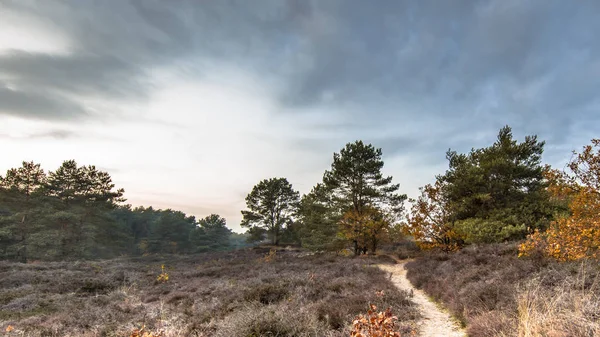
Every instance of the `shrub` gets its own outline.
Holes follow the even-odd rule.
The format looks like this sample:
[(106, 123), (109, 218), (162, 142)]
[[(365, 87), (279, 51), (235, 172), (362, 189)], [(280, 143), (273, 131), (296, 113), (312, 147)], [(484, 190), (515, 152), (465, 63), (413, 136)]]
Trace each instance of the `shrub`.
[(574, 153), (574, 158), (568, 165), (569, 173), (556, 170), (547, 170), (546, 177), (550, 183), (548, 190), (557, 204), (566, 203), (569, 211), (564, 214), (559, 214), (549, 228), (544, 232), (537, 231), (528, 237), (528, 241), (520, 246), (520, 256), (527, 256), (541, 250), (546, 255), (561, 261), (566, 261), (590, 258), (600, 259), (600, 139), (592, 139), (592, 145), (586, 145), (581, 153)]
[(417, 287), (422, 289), (433, 298), (442, 302), (467, 328), (469, 336), (479, 337), (514, 336), (524, 337), (543, 336), (593, 336), (598, 328), (597, 317), (600, 317), (600, 268), (592, 263), (559, 263), (549, 259), (517, 258), (518, 243), (512, 244), (495, 244), (480, 246), (470, 246), (458, 252), (452, 253), (430, 252), (406, 265), (408, 278)]
[(383, 312), (377, 312), (377, 307), (371, 304), (369, 309), (366, 315), (359, 315), (353, 322), (351, 333), (351, 337), (377, 337), (382, 336), (397, 337), (401, 337), (401, 333), (396, 330), (395, 323), (397, 317), (393, 315), (390, 308)]
[(157, 282), (162, 283), (164, 283), (168, 281), (169, 279), (169, 275), (165, 270), (165, 266), (163, 265), (165, 264), (161, 265), (161, 273), (159, 274), (157, 278)]
[[(209, 253), (190, 256), (163, 255), (98, 261), (92, 264), (85, 262), (74, 263), (46, 262), (34, 265), (6, 262), (0, 262), (0, 327), (11, 325), (28, 336), (130, 336), (136, 327), (140, 336), (145, 332), (156, 334), (161, 331), (164, 337), (187, 336), (315, 336), (341, 337), (349, 334), (352, 321), (371, 302), (380, 307), (391, 307), (400, 316), (397, 324), (400, 328), (413, 325), (418, 313), (405, 292), (396, 289), (385, 273), (375, 266), (381, 262), (374, 258), (346, 258), (330, 254), (307, 255), (303, 252), (277, 250), (277, 258), (266, 264), (262, 259), (267, 252), (249, 249), (232, 253)], [(157, 266), (166, 274), (168, 265), (169, 281), (157, 282)], [(378, 298), (374, 292), (382, 290), (386, 295)]]

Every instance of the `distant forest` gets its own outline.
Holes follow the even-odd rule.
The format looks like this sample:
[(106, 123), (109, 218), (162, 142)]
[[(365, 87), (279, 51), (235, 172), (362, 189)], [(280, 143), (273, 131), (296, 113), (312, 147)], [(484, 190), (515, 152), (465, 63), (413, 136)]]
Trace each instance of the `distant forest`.
[(21, 167), (8, 170), (5, 176), (0, 177), (0, 258), (22, 261), (33, 260), (56, 260), (108, 258), (124, 255), (139, 255), (159, 253), (178, 254), (228, 250), (247, 246), (244, 235), (233, 233), (226, 225), (225, 219), (215, 214), (199, 220), (182, 212), (169, 209), (161, 210), (150, 207), (133, 207), (124, 204), (124, 189), (116, 189), (109, 174), (91, 166), (78, 166), (74, 160), (67, 160), (57, 170), (46, 173), (38, 164), (24, 161)]
[[(73, 160), (66, 161), (55, 171), (45, 172), (38, 163), (26, 162), (0, 176), (0, 258), (21, 261), (108, 258), (124, 255), (167, 254), (185, 254), (236, 249), (258, 242), (268, 242), (274, 245), (295, 244), (314, 250), (350, 251), (356, 255), (374, 252), (383, 244), (414, 241), (423, 249), (433, 248), (450, 251), (472, 244), (521, 241), (521, 255), (541, 253), (563, 261), (599, 255), (600, 239), (598, 224), (600, 197), (600, 140), (594, 140), (579, 153), (574, 153), (566, 171), (553, 169), (541, 161), (545, 143), (530, 135), (521, 142), (514, 140), (511, 127), (502, 127), (494, 144), (462, 154), (447, 150), (448, 170), (435, 177), (435, 182), (422, 187), (419, 198), (410, 201), (390, 176), (383, 176), (382, 150), (359, 140), (348, 144), (333, 156), (332, 165), (309, 193), (301, 196), (286, 178), (276, 177), (259, 181), (247, 196), (241, 226), (249, 229), (245, 234), (232, 233), (221, 216), (213, 214), (200, 220), (179, 211), (130, 206), (125, 204), (124, 191), (115, 187), (109, 174), (91, 166), (80, 166)], [(404, 208), (407, 200), (411, 207)]]

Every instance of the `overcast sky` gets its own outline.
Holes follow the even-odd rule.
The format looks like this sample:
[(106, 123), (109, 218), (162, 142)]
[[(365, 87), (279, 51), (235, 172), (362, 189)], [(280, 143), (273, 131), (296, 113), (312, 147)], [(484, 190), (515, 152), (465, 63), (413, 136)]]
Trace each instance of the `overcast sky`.
[(393, 176), (403, 192), (415, 197), (419, 186), (430, 182), (447, 167), (445, 153), (448, 148), (463, 151), (492, 144), (501, 126), (509, 124), (518, 138), (534, 133), (547, 142), (544, 162), (559, 166), (569, 159), (570, 152), (600, 136), (600, 1), (527, 0), (465, 1), (362, 1), (332, 0), (302, 1), (90, 0), (56, 1), (0, 0), (0, 171), (19, 166), (22, 160), (40, 162), (46, 170), (55, 170), (65, 159), (75, 159), (81, 165), (93, 164), (111, 174), (117, 186), (125, 188), (129, 204), (178, 209), (202, 217), (215, 212), (227, 218), (229, 227), (238, 230), (245, 196), (260, 179), (283, 175), (302, 193), (308, 192), (330, 165), (333, 152), (359, 138), (384, 149), (385, 173)]

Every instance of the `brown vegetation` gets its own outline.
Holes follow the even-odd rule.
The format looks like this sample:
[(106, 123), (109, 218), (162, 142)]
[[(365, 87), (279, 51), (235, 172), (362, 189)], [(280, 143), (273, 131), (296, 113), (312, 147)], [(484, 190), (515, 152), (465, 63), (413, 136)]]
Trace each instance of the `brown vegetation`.
[(467, 326), (469, 336), (517, 336), (521, 337), (538, 336), (600, 336), (600, 269), (596, 263), (580, 262), (559, 263), (539, 256), (528, 258), (517, 258), (517, 243), (480, 246), (471, 246), (455, 253), (431, 252), (407, 264), (408, 277), (415, 286), (422, 289), (435, 299), (441, 302), (458, 318)]
[(544, 232), (537, 231), (528, 237), (527, 241), (520, 246), (520, 255), (528, 255), (536, 251), (541, 251), (546, 255), (562, 261), (575, 260), (591, 257), (596, 259), (600, 258), (600, 139), (592, 139), (592, 145), (586, 145), (581, 153), (576, 153), (568, 165), (570, 172), (549, 169), (546, 174), (550, 184), (548, 190), (555, 201), (568, 204), (568, 211), (556, 217), (549, 228)]
[[(350, 335), (352, 337), (401, 337), (401, 334), (396, 330), (395, 322), (398, 318), (392, 314), (391, 307), (382, 312), (377, 312), (377, 308), (375, 305), (371, 305), (366, 315), (359, 315), (353, 322), (353, 326)], [(383, 292), (379, 292), (377, 293), (383, 296)]]
[[(403, 333), (412, 330), (418, 314), (406, 293), (396, 289), (383, 271), (375, 266), (383, 261), (367, 258), (346, 258), (333, 255), (311, 255), (301, 252), (278, 251), (270, 254), (268, 249), (256, 249), (221, 254), (206, 254), (191, 256), (154, 256), (97, 261), (28, 263), (0, 262), (0, 328), (10, 336), (22, 334), (28, 336), (128, 336), (132, 335), (149, 336), (348, 336), (354, 317), (368, 310), (371, 303), (383, 308), (391, 307), (398, 320), (397, 329)], [(168, 274), (168, 280), (158, 279), (160, 274)]]

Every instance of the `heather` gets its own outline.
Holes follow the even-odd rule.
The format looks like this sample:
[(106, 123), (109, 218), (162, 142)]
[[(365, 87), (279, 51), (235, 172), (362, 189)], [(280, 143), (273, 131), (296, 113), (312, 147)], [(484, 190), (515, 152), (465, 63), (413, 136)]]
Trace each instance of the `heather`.
[[(367, 311), (371, 303), (382, 309), (389, 308), (399, 318), (397, 330), (409, 333), (419, 315), (407, 293), (396, 289), (390, 281), (387, 273), (377, 268), (377, 264), (384, 263), (381, 259), (344, 257), (331, 254), (315, 254), (297, 251), (278, 250), (275, 254), (268, 249), (249, 249), (228, 253), (212, 253), (184, 256), (167, 255), (92, 261), (15, 263), (11, 262), (0, 262), (0, 326), (4, 331), (9, 325), (14, 328), (13, 333), (21, 332), (27, 336), (128, 336), (137, 328), (161, 336), (344, 336), (349, 334), (353, 318)], [(161, 265), (168, 276), (167, 281), (157, 279), (162, 272)]]

